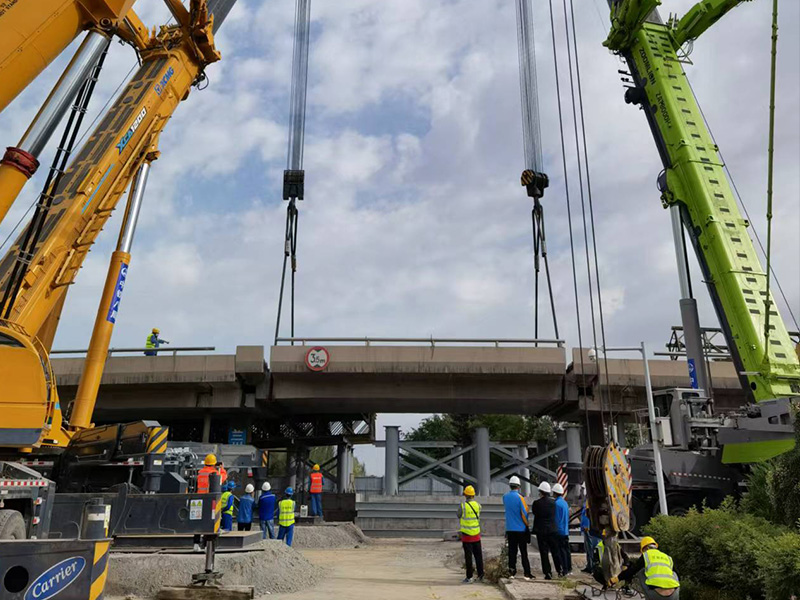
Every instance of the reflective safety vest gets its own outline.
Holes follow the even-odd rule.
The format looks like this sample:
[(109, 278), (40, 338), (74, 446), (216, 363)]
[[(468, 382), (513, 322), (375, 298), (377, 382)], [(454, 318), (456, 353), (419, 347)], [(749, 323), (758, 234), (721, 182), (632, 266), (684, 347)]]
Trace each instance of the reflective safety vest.
[(480, 534), (480, 527), (479, 518), (481, 510), (481, 505), (474, 501), (468, 501), (461, 504), (460, 532), (465, 535), (470, 536), (476, 536)]
[(223, 514), (228, 514), (232, 516), (233, 514), (234, 505), (235, 504), (231, 503), (229, 508), (226, 508), (232, 496), (232, 492), (228, 491), (222, 493), (220, 500)]
[(220, 476), (220, 483), (223, 484), (227, 481), (227, 472), (223, 467), (205, 466), (198, 472), (197, 479), (197, 493), (209, 493), (210, 483), (209, 477), (213, 473), (218, 473)]
[(323, 489), (323, 477), (322, 473), (318, 472), (312, 472), (310, 475), (310, 493), (314, 494), (318, 493), (322, 493)]
[(146, 348), (149, 349), (153, 348), (157, 348), (156, 342), (156, 338), (155, 334), (151, 334), (147, 336), (146, 343)]
[(279, 501), (279, 526), (286, 527), (293, 525), (295, 522), (295, 501), (289, 498)]
[(601, 540), (597, 546), (598, 554), (600, 563), (602, 563), (602, 561), (604, 553), (604, 544)]
[(671, 557), (664, 553), (656, 549), (651, 549), (644, 552), (645, 570), (645, 583), (649, 586), (665, 589), (671, 589), (681, 587), (677, 576), (673, 570), (673, 561)]

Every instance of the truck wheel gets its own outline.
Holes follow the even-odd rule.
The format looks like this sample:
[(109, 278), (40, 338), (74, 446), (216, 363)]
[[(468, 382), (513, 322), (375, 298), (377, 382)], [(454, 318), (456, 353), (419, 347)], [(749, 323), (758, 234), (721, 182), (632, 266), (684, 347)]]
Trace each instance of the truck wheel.
[(630, 511), (631, 524), (630, 525), (630, 531), (636, 535), (642, 535), (642, 527), (648, 523), (651, 517), (651, 510), (645, 501), (638, 497), (632, 495), (632, 503)]
[(17, 510), (0, 510), (0, 540), (22, 540), (26, 539), (26, 529), (25, 522), (22, 516)]

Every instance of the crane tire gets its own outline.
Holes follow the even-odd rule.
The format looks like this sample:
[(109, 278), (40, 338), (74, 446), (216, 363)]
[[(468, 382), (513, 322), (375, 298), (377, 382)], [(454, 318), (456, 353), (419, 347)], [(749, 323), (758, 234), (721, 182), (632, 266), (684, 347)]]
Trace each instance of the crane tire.
[(15, 510), (4, 509), (6, 510), (0, 510), (0, 540), (22, 540), (26, 539), (26, 527), (22, 514)]

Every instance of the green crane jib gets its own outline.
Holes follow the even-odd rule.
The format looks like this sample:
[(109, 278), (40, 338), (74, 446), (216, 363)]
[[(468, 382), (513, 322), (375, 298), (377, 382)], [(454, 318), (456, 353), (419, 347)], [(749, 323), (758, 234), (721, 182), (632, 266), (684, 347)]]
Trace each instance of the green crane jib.
[[(686, 59), (682, 47), (685, 42), (693, 41), (730, 10), (740, 4), (742, 0), (705, 0), (697, 4), (682, 18), (663, 23), (656, 10), (661, 0), (610, 0), (612, 26), (604, 45), (627, 60), (634, 85), (626, 91), (625, 102), (641, 106), (647, 118), (665, 169), (658, 182), (664, 207), (679, 205), (683, 223), (698, 256), (719, 320), (728, 340), (734, 362), (743, 384), (756, 403), (781, 398), (800, 397), (800, 362), (774, 301), (770, 298), (769, 334), (765, 336), (767, 279), (747, 230), (749, 223), (742, 217), (712, 136), (706, 125), (682, 66)], [(755, 443), (725, 446), (725, 462), (749, 462), (774, 456), (792, 447), (792, 440), (765, 440)]]

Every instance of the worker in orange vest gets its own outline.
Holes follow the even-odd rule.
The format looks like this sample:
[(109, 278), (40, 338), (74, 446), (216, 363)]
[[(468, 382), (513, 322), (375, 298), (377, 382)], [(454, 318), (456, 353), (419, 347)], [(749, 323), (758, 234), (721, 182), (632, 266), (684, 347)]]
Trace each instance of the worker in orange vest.
[(216, 456), (213, 454), (208, 454), (204, 460), (204, 467), (199, 470), (197, 477), (197, 493), (209, 493), (209, 489), (210, 485), (209, 478), (212, 473), (219, 474), (221, 486), (227, 481), (227, 472), (222, 464), (218, 462)]
[(319, 464), (315, 464), (309, 477), (310, 481), (309, 489), (311, 500), (311, 512), (312, 516), (316, 516), (323, 517), (321, 496), (323, 487), (323, 476), (320, 470)]

